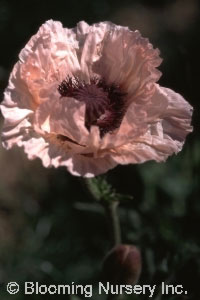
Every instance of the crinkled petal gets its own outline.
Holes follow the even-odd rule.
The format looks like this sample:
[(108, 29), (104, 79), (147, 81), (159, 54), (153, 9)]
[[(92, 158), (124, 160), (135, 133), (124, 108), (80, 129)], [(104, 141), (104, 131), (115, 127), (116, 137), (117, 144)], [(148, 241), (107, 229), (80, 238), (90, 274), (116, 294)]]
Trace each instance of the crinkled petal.
[(9, 78), (9, 82), (8, 86), (5, 90), (4, 95), (4, 99), (2, 103), (2, 105), (4, 105), (11, 108), (14, 107), (18, 106), (19, 108), (28, 109), (34, 110), (35, 106), (35, 102), (33, 97), (30, 92), (27, 88), (26, 82), (23, 79), (21, 75), (21, 71), (20, 66), (21, 68), (20, 62), (17, 62), (14, 67), (11, 73)]
[(23, 142), (22, 145), (24, 148), (24, 150), (30, 160), (37, 158), (37, 157), (41, 159), (44, 167), (49, 167), (51, 164), (51, 159), (49, 156), (49, 144), (41, 137), (37, 137), (39, 138), (31, 138), (28, 140)]
[(161, 116), (163, 119), (162, 124), (164, 135), (172, 139), (173, 140), (179, 141), (183, 146), (187, 134), (191, 132), (193, 128), (191, 125), (191, 121), (193, 109), (191, 105), (179, 94), (168, 88), (161, 87), (161, 89), (165, 95), (165, 96), (168, 100), (168, 105), (167, 109), (163, 112)]
[(32, 96), (36, 106), (44, 101), (42, 94), (50, 92), (48, 97), (51, 97), (50, 89), (53, 87), (55, 91), (59, 84), (68, 75), (75, 75), (80, 72), (80, 67), (76, 52), (78, 45), (72, 30), (63, 28), (61, 23), (50, 20), (41, 26), (37, 34), (33, 36), (19, 55), (20, 60), (19, 69), (19, 76), (26, 86), (27, 89)]
[(118, 148), (113, 150), (113, 157), (117, 162), (122, 164), (135, 163), (141, 163), (148, 160), (165, 161), (168, 157), (174, 153), (178, 153), (182, 148), (186, 137), (192, 130), (191, 122), (192, 108), (185, 100), (182, 96), (170, 89), (157, 86), (157, 92), (153, 95), (155, 102), (157, 97), (161, 99), (166, 100), (168, 104), (165, 110), (160, 109), (160, 116), (156, 115), (154, 121), (154, 122), (149, 123), (147, 132), (139, 137)]
[(89, 157), (82, 155), (73, 155), (69, 157), (69, 160), (66, 159), (66, 162), (62, 156), (62, 161), (60, 161), (60, 165), (66, 166), (71, 174), (78, 176), (88, 177), (93, 177), (101, 174), (106, 172), (110, 169), (115, 167), (117, 164), (110, 155), (107, 155), (101, 158), (101, 157), (97, 158)]
[(71, 139), (80, 144), (85, 144), (85, 140), (88, 134), (88, 130), (86, 128), (84, 124), (85, 120), (85, 104), (72, 98), (63, 97), (65, 98), (50, 99), (41, 104), (38, 108), (35, 115), (35, 124), (36, 128), (40, 128), (44, 133), (52, 133), (65, 136)]
[(160, 116), (166, 111), (168, 104), (168, 100), (166, 97), (166, 93), (164, 93), (162, 89), (157, 84), (153, 95), (145, 104), (137, 103), (137, 101), (133, 101), (129, 106), (126, 112), (119, 129), (111, 134), (106, 134), (103, 138), (101, 144), (101, 148), (112, 148), (121, 146), (130, 142), (145, 134), (147, 131), (150, 123), (154, 123), (160, 120)]
[(107, 32), (113, 24), (109, 22), (103, 22), (91, 25), (90, 27), (86, 22), (82, 21), (77, 24), (77, 25), (73, 30), (76, 35), (76, 38), (79, 46), (77, 50), (77, 54), (81, 68), (81, 71), (79, 75), (81, 79), (89, 83), (91, 78), (99, 75), (99, 72), (96, 73), (93, 67), (94, 62), (98, 61), (102, 54), (101, 49), (103, 40)]
[(122, 146), (115, 150), (112, 154), (113, 159), (118, 163), (123, 164), (128, 164), (133, 163), (131, 164), (143, 163), (150, 160), (154, 160), (158, 162), (161, 162), (166, 160), (168, 156), (172, 154), (181, 150), (181, 145), (172, 141), (168, 139), (162, 139), (155, 136), (147, 135), (142, 138), (135, 141)]
[(160, 78), (161, 74), (156, 68), (162, 61), (159, 55), (159, 49), (154, 49), (147, 39), (141, 37), (140, 33), (137, 31), (132, 32), (128, 28), (115, 25), (111, 23), (109, 28), (108, 28), (101, 45), (101, 54), (100, 59), (96, 61), (93, 68), (94, 72), (98, 73), (110, 83), (114, 82), (120, 85), (123, 90), (127, 92), (127, 101), (134, 101), (134, 99), (139, 101), (147, 100), (154, 92), (154, 83)]
[(108, 154), (102, 158), (98, 158), (94, 159), (93, 157), (88, 157), (84, 155), (80, 155), (73, 153), (63, 151), (63, 149), (52, 143), (48, 143), (42, 138), (33, 138), (23, 144), (25, 151), (27, 154), (29, 159), (34, 159), (38, 157), (42, 160), (42, 162), (45, 167), (49, 167), (54, 166), (54, 167), (65, 166), (71, 174), (78, 176), (89, 177), (93, 177), (106, 172), (110, 169), (116, 166), (117, 164)]
[[(33, 113), (34, 112), (28, 109), (22, 109), (18, 107), (11, 105), (11, 107), (7, 106), (8, 102), (7, 101), (3, 101), (0, 107), (5, 120), (3, 125), (2, 132), (2, 141), (3, 145), (6, 149), (10, 149), (12, 146), (16, 144), (20, 146), (21, 145), (21, 141), (28, 135), (32, 127), (31, 121)], [(9, 99), (8, 95), (7, 94), (7, 99)]]
[[(60, 74), (62, 79), (68, 72), (71, 73), (75, 72), (80, 69), (79, 63), (77, 59), (76, 50), (78, 46), (75, 35), (72, 30), (63, 27), (61, 23), (57, 21), (49, 20), (39, 28), (38, 32), (31, 38), (23, 50), (20, 52), (19, 57), (22, 62), (28, 64), (31, 62), (33, 67), (36, 67), (37, 71), (41, 70), (45, 79), (49, 80), (53, 77), (54, 81), (55, 80), (56, 73), (58, 77)], [(63, 74), (59, 73), (63, 71)]]
[(11, 107), (11, 108), (4, 105), (1, 105), (1, 111), (5, 119), (4, 126), (14, 126), (18, 124), (23, 120), (29, 116), (33, 114), (33, 111), (32, 111), (28, 109), (23, 109), (16, 107)]
[(22, 146), (22, 141), (27, 139), (30, 138), (30, 131), (32, 131), (31, 125), (29, 121), (25, 119), (24, 118), (18, 125), (12, 126), (4, 126), (3, 129), (1, 138), (3, 146), (7, 149), (9, 149), (15, 145)]

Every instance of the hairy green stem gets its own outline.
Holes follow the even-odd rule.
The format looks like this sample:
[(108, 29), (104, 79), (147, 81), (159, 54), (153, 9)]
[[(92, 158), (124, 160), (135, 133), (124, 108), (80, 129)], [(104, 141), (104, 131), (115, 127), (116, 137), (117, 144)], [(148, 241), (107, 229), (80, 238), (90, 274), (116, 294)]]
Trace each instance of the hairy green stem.
[[(121, 234), (120, 223), (118, 213), (118, 209), (119, 201), (116, 200), (111, 197), (108, 197), (108, 194), (105, 196), (103, 192), (101, 192), (101, 186), (96, 182), (92, 182), (91, 179), (89, 180), (86, 179), (84, 182), (85, 185), (92, 198), (101, 204), (104, 208), (107, 216), (108, 226), (110, 233), (110, 234), (112, 245), (113, 248), (121, 243)], [(109, 294), (107, 298), (107, 300), (115, 300), (119, 299), (119, 295), (115, 295)]]
[[(106, 201), (102, 203), (104, 207), (107, 215), (108, 225), (110, 232), (111, 239), (113, 246), (116, 246), (121, 243), (121, 232), (119, 218), (117, 210), (118, 208), (119, 202), (117, 201)], [(119, 295), (115, 295), (109, 294), (107, 298), (107, 300), (115, 300), (119, 299)]]
[(117, 201), (106, 201), (102, 203), (105, 209), (107, 215), (109, 230), (110, 230), (110, 234), (113, 246), (115, 246), (121, 243), (121, 232), (119, 218), (117, 210), (118, 208), (119, 202)]
[(115, 246), (121, 243), (121, 234), (119, 218), (117, 209), (118, 209), (119, 202), (115, 197), (113, 198), (112, 190), (108, 190), (106, 194), (104, 189), (109, 187), (105, 186), (105, 179), (98, 180), (92, 179), (85, 179), (83, 182), (87, 190), (94, 200), (103, 206), (105, 210), (107, 217), (108, 222), (108, 226), (110, 233), (111, 239), (113, 246)]

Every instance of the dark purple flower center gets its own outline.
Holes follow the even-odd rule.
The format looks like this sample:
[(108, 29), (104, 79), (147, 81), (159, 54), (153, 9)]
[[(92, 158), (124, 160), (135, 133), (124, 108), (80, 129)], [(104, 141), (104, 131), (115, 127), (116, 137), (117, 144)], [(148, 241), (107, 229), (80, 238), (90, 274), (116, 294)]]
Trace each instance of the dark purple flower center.
[(62, 81), (58, 88), (61, 97), (72, 97), (86, 104), (85, 125), (89, 131), (92, 125), (98, 125), (100, 132), (102, 138), (107, 132), (111, 132), (119, 127), (125, 113), (126, 109), (125, 93), (121, 91), (120, 87), (115, 84), (106, 84), (105, 79), (92, 78), (88, 84), (82, 81), (75, 77), (67, 77), (67, 79)]

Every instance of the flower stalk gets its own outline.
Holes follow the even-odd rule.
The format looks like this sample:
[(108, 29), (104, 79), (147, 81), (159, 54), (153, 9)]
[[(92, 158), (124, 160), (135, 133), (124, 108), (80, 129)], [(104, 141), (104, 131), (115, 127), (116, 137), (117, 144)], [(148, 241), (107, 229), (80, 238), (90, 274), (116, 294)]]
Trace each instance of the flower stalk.
[(119, 201), (109, 201), (111, 202), (106, 201), (101, 203), (103, 204), (107, 216), (110, 233), (111, 239), (113, 246), (113, 247), (119, 245), (121, 242), (121, 231), (119, 217), (117, 209), (118, 210)]
[[(111, 241), (112, 242), (111, 249), (106, 255), (103, 262), (102, 271), (102, 275), (103, 281), (108, 282), (114, 285), (127, 284), (134, 284), (137, 282), (141, 272), (141, 257), (139, 249), (133, 245), (128, 245), (122, 244), (121, 239), (121, 234), (120, 221), (118, 211), (118, 207), (121, 201), (132, 198), (129, 196), (127, 196), (116, 193), (112, 186), (108, 183), (105, 177), (100, 176), (95, 178), (85, 180), (84, 182), (92, 198), (101, 204), (104, 208), (107, 218)], [(123, 295), (109, 293), (107, 296), (107, 300), (116, 300), (123, 299)]]
[[(118, 213), (118, 209), (119, 201), (113, 200), (110, 201), (102, 201), (102, 206), (103, 204), (107, 217), (108, 223), (108, 227), (110, 232), (110, 236), (112, 244), (113, 248), (121, 243), (121, 230), (119, 217)], [(119, 295), (108, 294), (107, 300), (117, 300), (119, 299)]]
[(85, 183), (86, 186), (88, 191), (92, 197), (96, 201), (103, 206), (107, 217), (108, 227), (110, 232), (110, 236), (112, 244), (112, 247), (119, 245), (121, 242), (121, 233), (120, 222), (118, 212), (118, 207), (120, 202), (121, 196), (122, 195), (117, 194), (111, 186), (106, 180), (104, 177), (98, 176), (98, 177), (91, 179), (85, 179), (84, 183)]

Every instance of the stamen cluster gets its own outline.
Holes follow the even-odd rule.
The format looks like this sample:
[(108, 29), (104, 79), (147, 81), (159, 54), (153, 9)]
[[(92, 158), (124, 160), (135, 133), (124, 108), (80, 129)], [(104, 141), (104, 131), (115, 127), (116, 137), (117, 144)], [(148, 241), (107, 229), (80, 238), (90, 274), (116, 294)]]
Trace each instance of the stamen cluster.
[(107, 84), (105, 79), (100, 79), (96, 77), (91, 78), (89, 83), (80, 80), (76, 77), (71, 77), (69, 76), (59, 85), (58, 90), (62, 98), (63, 97), (72, 97), (86, 104), (85, 123), (86, 128), (89, 130), (92, 125), (95, 125), (99, 127), (101, 137), (105, 135), (108, 132), (112, 132), (120, 126), (121, 122), (126, 111), (126, 107), (125, 94), (118, 85), (114, 84)]

